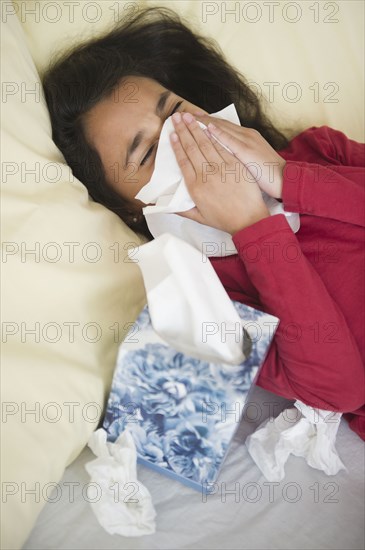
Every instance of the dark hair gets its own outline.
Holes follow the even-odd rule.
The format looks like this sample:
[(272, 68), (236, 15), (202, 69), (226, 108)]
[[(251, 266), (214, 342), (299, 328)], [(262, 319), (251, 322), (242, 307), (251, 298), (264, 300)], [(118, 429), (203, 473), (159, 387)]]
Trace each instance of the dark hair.
[(153, 79), (169, 90), (210, 113), (218, 111), (234, 102), (242, 126), (257, 129), (276, 151), (282, 149), (290, 143), (283, 133), (276, 129), (265, 114), (256, 93), (250, 88), (244, 76), (232, 67), (225, 59), (220, 47), (214, 40), (194, 33), (177, 14), (168, 8), (152, 7), (139, 11), (134, 17), (124, 20), (103, 36), (76, 47), (51, 64), (43, 78), (43, 85), (52, 125), (52, 137), (76, 177), (86, 186), (91, 197), (114, 212), (137, 232), (151, 237), (144, 219), (136, 224), (132, 222), (134, 206), (119, 196), (107, 182), (102, 163), (98, 154), (86, 140), (83, 127), (83, 116), (98, 102), (109, 95), (122, 79), (128, 76), (141, 76)]

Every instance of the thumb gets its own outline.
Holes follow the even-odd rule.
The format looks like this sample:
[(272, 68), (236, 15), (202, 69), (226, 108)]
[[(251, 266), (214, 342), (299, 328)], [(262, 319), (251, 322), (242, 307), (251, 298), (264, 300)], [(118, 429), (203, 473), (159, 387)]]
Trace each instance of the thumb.
[(202, 218), (197, 207), (193, 207), (193, 208), (187, 211), (175, 213), (178, 215), (182, 217), (190, 219), (199, 223), (202, 223)]

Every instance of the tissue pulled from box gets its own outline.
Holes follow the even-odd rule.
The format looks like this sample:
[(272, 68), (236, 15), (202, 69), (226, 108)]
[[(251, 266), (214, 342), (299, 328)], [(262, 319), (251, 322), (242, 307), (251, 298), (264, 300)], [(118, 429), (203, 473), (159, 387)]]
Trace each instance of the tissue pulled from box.
[(246, 338), (242, 321), (218, 277), (208, 258), (189, 244), (169, 234), (165, 234), (142, 246), (128, 251), (131, 259), (136, 262), (141, 270), (144, 282), (152, 325), (157, 334), (178, 351), (212, 362), (221, 362), (238, 365), (246, 359), (244, 352)]

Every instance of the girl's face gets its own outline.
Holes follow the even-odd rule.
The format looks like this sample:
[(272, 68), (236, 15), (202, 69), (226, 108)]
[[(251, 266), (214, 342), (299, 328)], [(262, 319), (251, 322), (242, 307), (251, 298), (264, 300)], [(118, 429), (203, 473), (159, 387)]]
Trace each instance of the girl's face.
[(154, 80), (144, 77), (132, 76), (123, 80), (110, 96), (97, 103), (84, 117), (84, 126), (87, 140), (99, 154), (110, 186), (122, 197), (132, 202), (139, 210), (145, 205), (134, 197), (151, 178), (154, 169), (155, 157), (161, 130), (166, 119), (176, 111), (205, 111), (171, 92)]

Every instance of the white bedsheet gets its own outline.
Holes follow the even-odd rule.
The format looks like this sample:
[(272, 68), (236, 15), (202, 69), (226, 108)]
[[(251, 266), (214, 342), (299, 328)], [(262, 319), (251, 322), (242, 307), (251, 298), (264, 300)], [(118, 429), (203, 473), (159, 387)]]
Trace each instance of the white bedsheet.
[[(156, 534), (137, 538), (128, 538), (108, 535), (99, 525), (82, 493), (89, 480), (83, 465), (94, 457), (87, 447), (74, 463), (67, 469), (56, 493), (51, 494), (58, 500), (45, 506), (31, 534), (23, 548), (28, 550), (59, 549), (147, 549), (299, 549), (364, 549), (364, 444), (358, 436), (350, 430), (345, 420), (341, 420), (336, 445), (339, 454), (349, 472), (341, 472), (335, 476), (329, 476), (308, 466), (303, 459), (291, 456), (286, 466), (286, 478), (277, 484), (267, 482), (250, 457), (241, 440), (269, 415), (270, 406), (263, 403), (279, 403), (275, 410), (276, 414), (290, 403), (256, 387), (250, 401), (257, 403), (248, 409), (251, 420), (244, 420), (239, 427), (218, 480), (219, 491), (215, 494), (207, 497), (145, 467), (138, 466), (139, 478), (151, 493), (157, 514), (157, 529)], [(70, 501), (70, 484), (74, 483), (74, 502)], [(259, 413), (258, 421), (252, 421)], [(227, 491), (224, 497), (224, 483)]]

